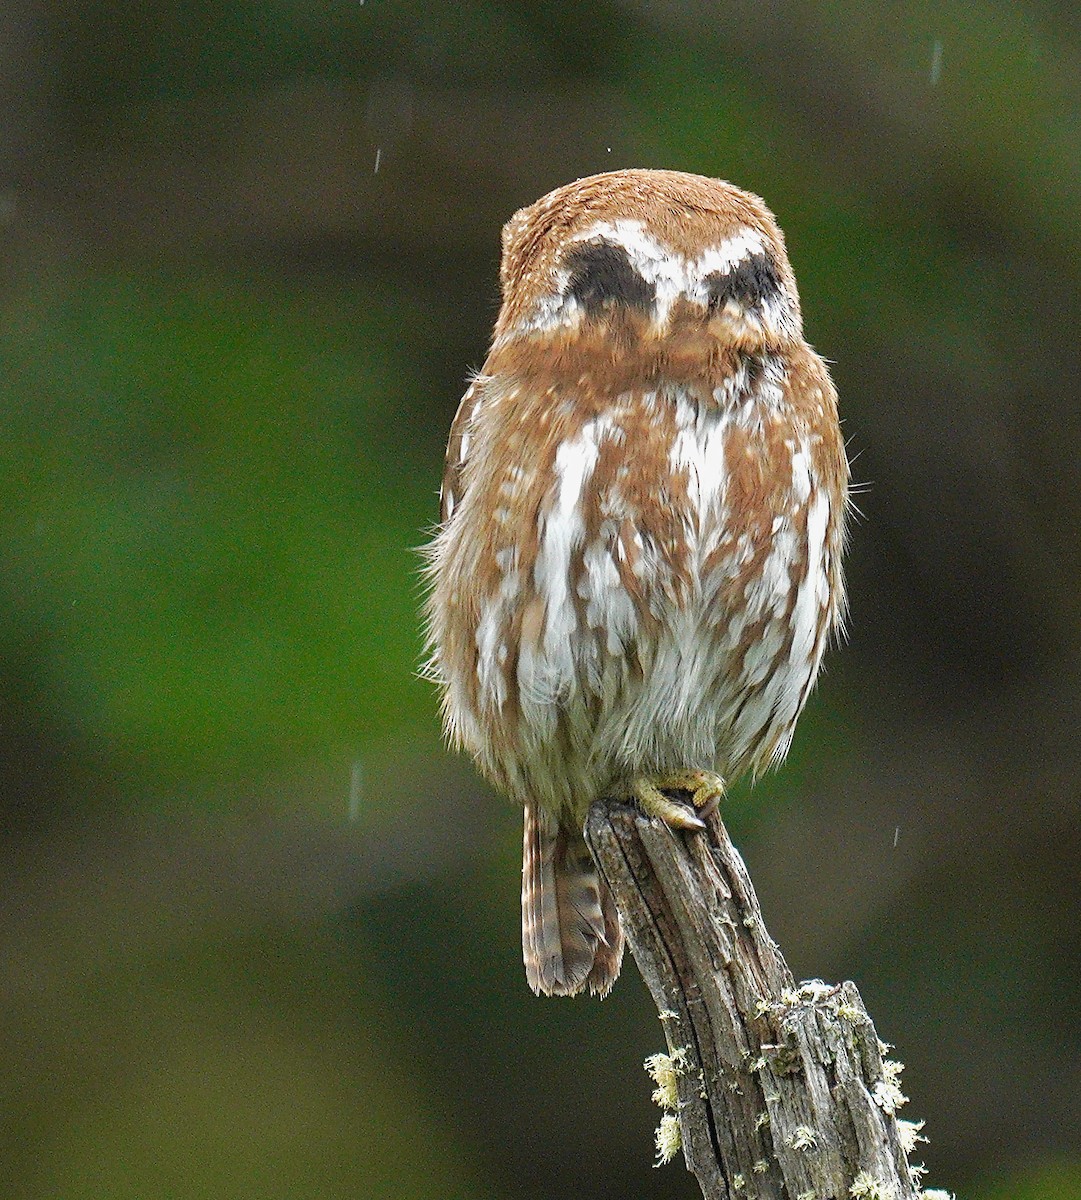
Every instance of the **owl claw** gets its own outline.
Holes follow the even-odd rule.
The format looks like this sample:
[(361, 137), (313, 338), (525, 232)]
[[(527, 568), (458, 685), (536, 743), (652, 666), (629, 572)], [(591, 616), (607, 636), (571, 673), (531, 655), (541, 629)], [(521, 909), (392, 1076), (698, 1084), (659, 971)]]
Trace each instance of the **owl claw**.
[(722, 777), (714, 772), (698, 769), (689, 769), (665, 777), (656, 781), (657, 786), (663, 790), (681, 790), (691, 792), (693, 806), (703, 818), (715, 812), (726, 792), (726, 786)]
[(696, 831), (706, 830), (705, 822), (686, 805), (669, 799), (665, 791), (691, 792), (693, 807), (704, 816), (714, 812), (726, 789), (721, 777), (712, 772), (690, 769), (652, 778), (640, 777), (633, 782), (633, 796), (647, 815), (658, 818), (673, 827)]

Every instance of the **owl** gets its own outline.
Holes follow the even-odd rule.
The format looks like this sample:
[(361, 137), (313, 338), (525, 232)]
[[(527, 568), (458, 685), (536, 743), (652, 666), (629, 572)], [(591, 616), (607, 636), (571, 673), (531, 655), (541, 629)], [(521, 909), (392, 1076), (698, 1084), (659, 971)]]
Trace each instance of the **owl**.
[(626, 797), (674, 827), (694, 830), (733, 779), (781, 760), (845, 607), (842, 567), (848, 472), (833, 386), (824, 362), (804, 340), (796, 285), (780, 229), (762, 200), (724, 181), (673, 171), (621, 170), (588, 177), (557, 189), (513, 216), (503, 230), (502, 301), (488, 358), (464, 395), (450, 431), (438, 531), (428, 549), (430, 673), (440, 687), (448, 741), (470, 752), (485, 778), (524, 808), (523, 955), (529, 985), (547, 995), (608, 994), (620, 970), (624, 942), (619, 915), (582, 839), (585, 815), (596, 799)]

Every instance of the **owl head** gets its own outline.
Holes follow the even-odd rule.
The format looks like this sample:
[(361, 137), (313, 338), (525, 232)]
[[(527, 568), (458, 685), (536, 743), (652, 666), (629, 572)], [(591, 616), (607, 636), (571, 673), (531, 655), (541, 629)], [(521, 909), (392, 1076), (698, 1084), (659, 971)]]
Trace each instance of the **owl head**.
[(723, 181), (680, 172), (636, 169), (594, 175), (559, 188), (514, 215), (504, 228), (501, 276), (503, 304), (495, 329), (497, 347), (522, 339), (558, 336), (563, 342), (600, 337), (657, 342), (688, 337), (753, 352), (778, 348), (803, 336), (798, 294), (779, 226), (762, 200)]

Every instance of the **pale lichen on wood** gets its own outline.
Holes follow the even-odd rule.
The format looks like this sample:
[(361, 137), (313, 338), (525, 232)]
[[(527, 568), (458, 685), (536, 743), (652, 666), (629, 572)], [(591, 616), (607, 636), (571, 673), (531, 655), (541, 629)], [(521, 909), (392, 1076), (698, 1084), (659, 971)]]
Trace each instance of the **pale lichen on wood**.
[(707, 1200), (920, 1200), (922, 1168), (910, 1166), (907, 1155), (919, 1138), (920, 1124), (899, 1121), (895, 1114), (905, 1099), (899, 1087), (900, 1064), (887, 1059), (854, 983), (831, 986), (818, 981), (797, 985), (765, 926), (746, 868), (716, 814), (709, 819), (707, 834), (681, 834), (625, 805), (595, 803), (586, 824), (586, 839), (615, 897), (632, 950), (660, 1013), (670, 1053), (649, 1060), (665, 1113), (663, 1160), (681, 1149)]

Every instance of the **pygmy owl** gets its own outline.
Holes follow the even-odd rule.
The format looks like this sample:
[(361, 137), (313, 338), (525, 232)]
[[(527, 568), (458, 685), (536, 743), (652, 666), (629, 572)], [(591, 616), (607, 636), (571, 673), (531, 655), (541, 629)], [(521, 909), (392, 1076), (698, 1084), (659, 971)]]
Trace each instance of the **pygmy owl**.
[(816, 677), (825, 644), (844, 614), (842, 558), (848, 470), (828, 368), (803, 338), (799, 299), (781, 231), (762, 200), (722, 181), (672, 171), (622, 170), (565, 185), (515, 214), (503, 230), (502, 303), (489, 356), (462, 399), (449, 438), (440, 527), (430, 549), (430, 670), (440, 686), (449, 741), (470, 751), (485, 777), (524, 808), (523, 951), (528, 982), (538, 994), (608, 993), (620, 969), (624, 941), (618, 914), (583, 840), (584, 817), (597, 797), (629, 797), (676, 827), (703, 828), (697, 815), (664, 792), (687, 791), (699, 809), (716, 804), (726, 781), (781, 760)]

